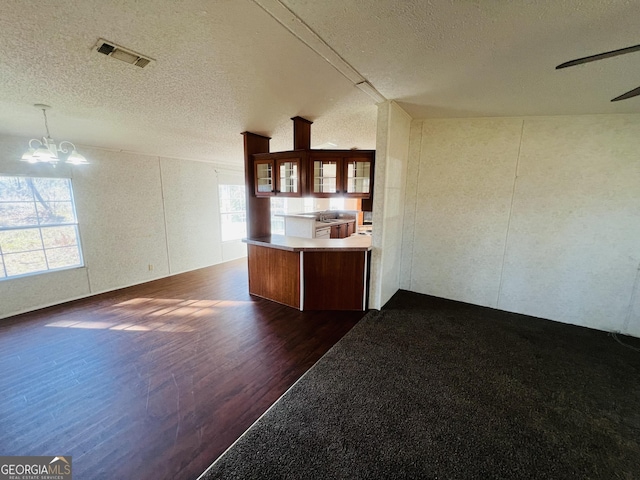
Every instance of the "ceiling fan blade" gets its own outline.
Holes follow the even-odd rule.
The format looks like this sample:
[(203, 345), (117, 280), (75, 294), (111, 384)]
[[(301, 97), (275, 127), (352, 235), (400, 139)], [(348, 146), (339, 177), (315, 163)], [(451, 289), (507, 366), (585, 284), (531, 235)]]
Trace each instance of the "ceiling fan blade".
[(628, 99), (640, 95), (640, 87), (638, 87), (617, 97), (611, 100), (613, 102)]
[(556, 69), (560, 69), (569, 67), (594, 61), (612, 57), (624, 54), (633, 52), (640, 51), (640, 45), (636, 45), (629, 47), (625, 48), (585, 57), (569, 61), (561, 64), (555, 67)]

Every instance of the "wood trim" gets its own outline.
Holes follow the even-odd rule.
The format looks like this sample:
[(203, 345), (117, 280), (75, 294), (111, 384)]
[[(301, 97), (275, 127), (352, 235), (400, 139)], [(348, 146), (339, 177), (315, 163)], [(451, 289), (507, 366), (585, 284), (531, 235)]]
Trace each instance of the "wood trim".
[(252, 155), (258, 153), (268, 153), (270, 138), (249, 132), (243, 132), (244, 142), (244, 162), (246, 194), (247, 234), (248, 237), (261, 237), (271, 235), (270, 212), (270, 199), (267, 197), (256, 197), (254, 193), (256, 189), (254, 178), (254, 168)]
[(264, 158), (268, 159), (275, 158), (285, 158), (298, 157), (304, 154), (313, 156), (317, 158), (336, 158), (349, 158), (354, 157), (369, 158), (373, 161), (375, 157), (375, 150), (335, 150), (313, 149), (303, 149), (301, 150), (291, 150), (276, 152), (262, 152), (254, 154), (255, 158)]
[(296, 149), (311, 149), (311, 125), (313, 122), (298, 116), (291, 118), (294, 123), (293, 129), (294, 133), (293, 148)]

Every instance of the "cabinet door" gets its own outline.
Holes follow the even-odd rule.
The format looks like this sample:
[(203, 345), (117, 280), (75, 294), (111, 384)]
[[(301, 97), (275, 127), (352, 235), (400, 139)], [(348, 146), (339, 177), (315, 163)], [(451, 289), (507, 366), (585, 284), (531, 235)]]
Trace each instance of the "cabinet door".
[(331, 227), (330, 238), (343, 238), (339, 235), (341, 235), (341, 229), (342, 225), (332, 225)]
[(348, 222), (350, 223), (346, 224), (347, 230), (347, 234), (346, 236), (348, 237), (355, 233), (355, 222)]
[(342, 158), (329, 158), (315, 159), (311, 158), (311, 193), (319, 197), (336, 195), (341, 194), (342, 182)]
[(367, 198), (370, 194), (372, 169), (371, 168), (371, 159), (365, 157), (361, 158), (358, 157), (354, 158), (344, 158), (344, 173), (345, 183), (344, 187), (346, 195), (353, 197)]
[(274, 162), (271, 160), (256, 160), (254, 163), (254, 173), (255, 195), (258, 196), (271, 196), (275, 194), (274, 183)]
[(277, 183), (276, 194), (283, 196), (301, 196), (301, 159), (281, 159), (276, 161), (277, 177)]

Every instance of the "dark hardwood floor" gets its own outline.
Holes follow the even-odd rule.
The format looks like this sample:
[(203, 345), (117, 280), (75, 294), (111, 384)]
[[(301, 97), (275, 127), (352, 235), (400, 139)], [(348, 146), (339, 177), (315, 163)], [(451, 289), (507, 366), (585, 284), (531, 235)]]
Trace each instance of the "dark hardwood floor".
[(74, 479), (196, 479), (247, 428), (363, 316), (364, 312), (302, 312), (248, 295), (246, 259), (242, 259), (6, 319), (0, 321), (0, 455), (72, 455)]

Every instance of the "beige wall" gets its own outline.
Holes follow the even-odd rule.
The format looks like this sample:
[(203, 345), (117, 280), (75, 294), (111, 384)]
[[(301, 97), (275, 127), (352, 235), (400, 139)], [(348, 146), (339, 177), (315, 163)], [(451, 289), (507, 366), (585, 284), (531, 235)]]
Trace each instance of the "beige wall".
[(378, 106), (378, 118), (376, 151), (374, 195), (370, 301), (370, 307), (380, 309), (400, 287), (403, 225), (404, 219), (404, 194), (407, 168), (411, 117), (394, 102), (386, 102)]
[(406, 202), (401, 286), (414, 291), (515, 312), (611, 331), (619, 331), (640, 336), (640, 300), (638, 276), (640, 257), (640, 115), (425, 120), (412, 122)]
[(222, 175), (223, 181), (244, 183), (242, 172), (221, 173), (214, 165), (186, 160), (137, 155), (83, 147), (80, 152), (90, 161), (89, 165), (70, 167), (26, 164), (18, 161), (29, 139), (5, 136), (0, 138), (0, 174), (72, 177), (85, 267), (0, 281), (0, 318), (73, 299), (148, 281), (165, 276), (214, 264), (244, 255), (247, 249), (239, 242), (221, 242), (218, 197), (218, 178)]

